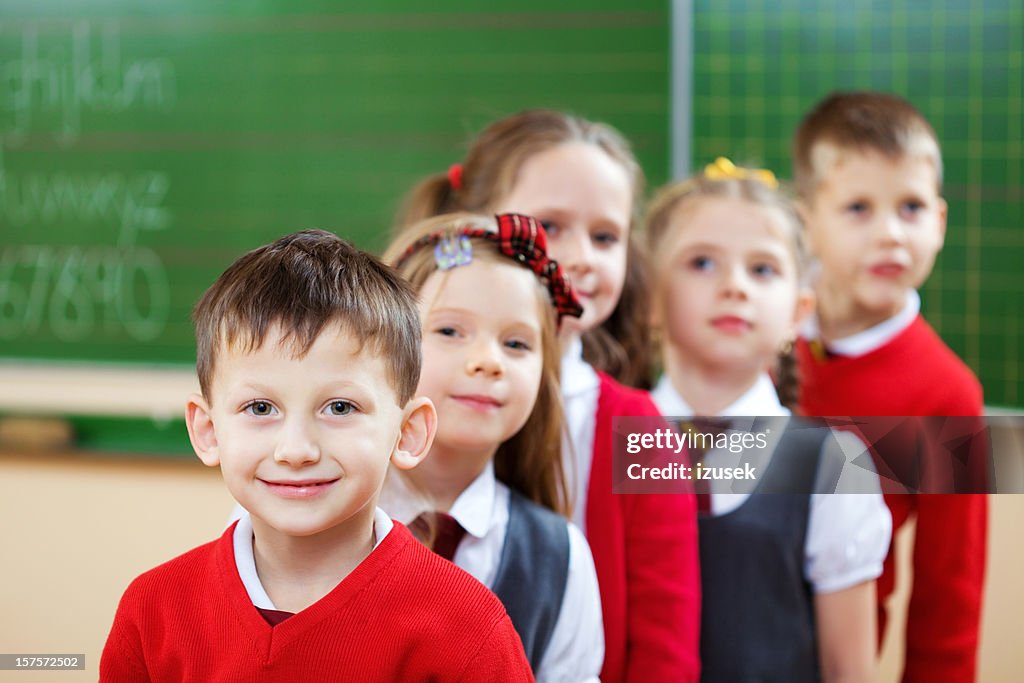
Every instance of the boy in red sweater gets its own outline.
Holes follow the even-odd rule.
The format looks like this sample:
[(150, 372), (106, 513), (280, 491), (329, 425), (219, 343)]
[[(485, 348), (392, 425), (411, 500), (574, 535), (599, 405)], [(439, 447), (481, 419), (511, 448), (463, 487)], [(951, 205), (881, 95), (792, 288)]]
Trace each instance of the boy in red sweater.
[[(866, 92), (833, 94), (819, 103), (798, 126), (794, 142), (794, 174), (810, 248), (820, 263), (816, 318), (796, 348), (802, 380), (801, 407), (805, 414), (824, 416), (981, 416), (983, 408), (981, 388), (975, 376), (921, 317), (918, 289), (928, 276), (945, 237), (947, 206), (941, 195), (942, 169), (939, 145), (931, 126), (911, 104), (892, 95)], [(985, 495), (885, 495), (893, 517), (893, 534), (915, 512), (917, 523), (913, 554), (913, 584), (908, 611), (903, 681), (974, 681), (986, 551), (987, 501)], [(895, 584), (892, 548), (878, 583), (879, 637), (885, 635), (885, 604)], [(866, 434), (884, 463), (895, 464), (907, 450), (887, 447), (872, 434)]]
[(427, 453), (436, 428), (436, 412), (428, 399), (414, 396), (420, 372), (420, 327), (414, 295), (400, 278), (369, 255), (324, 231), (301, 231), (246, 254), (226, 270), (196, 305), (197, 367), (202, 394), (189, 397), (186, 419), (192, 445), (203, 464), (220, 467), (228, 489), (248, 513), (220, 537), (136, 578), (122, 598), (100, 662), (100, 678), (105, 681), (320, 680), (381, 681), (532, 681), (532, 676), (518, 636), (498, 599), (469, 575), (426, 548), (375, 507), (389, 463), (401, 469), (414, 467)]

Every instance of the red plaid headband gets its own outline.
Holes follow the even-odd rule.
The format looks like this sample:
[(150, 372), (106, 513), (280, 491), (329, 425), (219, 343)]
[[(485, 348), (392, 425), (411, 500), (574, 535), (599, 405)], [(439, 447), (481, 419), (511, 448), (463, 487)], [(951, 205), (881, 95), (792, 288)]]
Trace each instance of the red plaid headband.
[(465, 228), (454, 232), (438, 232), (423, 236), (410, 245), (394, 263), (396, 269), (413, 253), (424, 246), (435, 245), (435, 258), (439, 269), (446, 270), (472, 262), (472, 253), (468, 238), (480, 238), (496, 242), (501, 254), (530, 269), (548, 289), (560, 323), (563, 316), (580, 317), (584, 311), (565, 275), (563, 268), (547, 255), (547, 239), (545, 230), (537, 219), (519, 214), (497, 214), (498, 232), (476, 228)]

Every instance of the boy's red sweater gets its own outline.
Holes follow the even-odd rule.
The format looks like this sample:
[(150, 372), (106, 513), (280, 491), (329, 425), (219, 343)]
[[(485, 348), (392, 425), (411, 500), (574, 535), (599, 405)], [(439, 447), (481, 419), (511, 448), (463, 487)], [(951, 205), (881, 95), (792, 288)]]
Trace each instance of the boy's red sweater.
[(399, 523), (362, 563), (327, 596), (274, 627), (267, 623), (250, 601), (236, 569), (232, 539), (234, 524), (217, 540), (197, 548), (136, 578), (124, 594), (101, 658), (100, 679), (104, 681), (385, 681), (533, 681), (519, 638), (497, 597), (471, 576), (425, 548)]
[[(987, 542), (987, 497), (983, 495), (885, 495), (893, 517), (893, 537), (912, 512), (916, 513), (917, 524), (913, 554), (913, 583), (907, 618), (904, 682), (962, 682), (975, 680), (976, 664)], [(827, 356), (813, 352), (811, 344), (801, 338), (796, 347), (801, 381), (801, 410), (806, 416), (981, 416), (983, 411), (982, 388), (973, 373), (946, 345), (920, 315), (906, 330), (878, 349), (857, 357)], [(895, 562), (891, 547), (878, 583), (879, 643), (884, 636), (886, 621), (885, 603), (895, 587)]]

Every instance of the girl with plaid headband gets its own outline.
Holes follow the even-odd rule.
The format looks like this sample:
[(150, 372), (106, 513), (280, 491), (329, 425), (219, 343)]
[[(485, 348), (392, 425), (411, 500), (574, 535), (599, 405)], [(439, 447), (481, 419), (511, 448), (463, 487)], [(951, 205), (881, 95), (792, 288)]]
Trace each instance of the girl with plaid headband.
[(552, 256), (563, 264), (583, 302), (583, 316), (565, 321), (560, 332), (562, 390), (571, 447), (564, 449), (574, 508), (573, 520), (585, 530), (594, 558), (601, 590), (606, 652), (600, 679), (606, 683), (629, 681), (696, 681), (698, 673), (699, 582), (694, 498), (690, 495), (613, 495), (612, 420), (614, 416), (658, 416), (648, 394), (622, 385), (617, 380), (643, 387), (650, 381), (647, 290), (633, 231), (643, 184), (642, 172), (625, 139), (609, 126), (551, 110), (530, 110), (493, 122), (473, 141), (464, 163), (422, 181), (408, 196), (398, 223), (455, 210), (521, 212), (537, 217), (547, 228)]
[(423, 370), (417, 392), (432, 399), (438, 411), (438, 432), (427, 458), (417, 470), (392, 475), (385, 487), (380, 505), (394, 518), (410, 526), (429, 545), (492, 589), (506, 606), (538, 681), (597, 681), (604, 652), (599, 591), (591, 554), (582, 532), (568, 521), (569, 505), (562, 467), (562, 414), (559, 391), (557, 330), (560, 318), (577, 316), (582, 312), (560, 266), (548, 257), (546, 232), (536, 220), (521, 215), (483, 216), (456, 213), (420, 222), (399, 234), (383, 256), (410, 282), (419, 296), (422, 328)]

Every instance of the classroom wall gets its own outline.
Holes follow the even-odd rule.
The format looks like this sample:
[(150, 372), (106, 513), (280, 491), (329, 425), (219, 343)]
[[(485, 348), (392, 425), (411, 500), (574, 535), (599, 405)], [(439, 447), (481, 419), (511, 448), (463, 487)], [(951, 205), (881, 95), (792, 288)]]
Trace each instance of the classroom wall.
[[(96, 680), (99, 657), (121, 593), (134, 576), (220, 533), (233, 504), (216, 471), (190, 460), (104, 458), (93, 454), (48, 455), (9, 451), (0, 453), (0, 519), (3, 525), (4, 562), (0, 565), (0, 651), (34, 653), (86, 653), (86, 671), (36, 672), (30, 675), (0, 672), (0, 680), (69, 683)], [(980, 656), (980, 682), (1011, 683), (1018, 681), (1024, 661), (1018, 642), (1024, 615), (1024, 544), (1020, 543), (1020, 520), (1024, 518), (1024, 495), (992, 495), (991, 504), (990, 553)], [(881, 683), (895, 683), (901, 650), (898, 635), (902, 621), (898, 610), (883, 654)], [(905, 604), (909, 572), (904, 570), (894, 601)], [(900, 538), (902, 550), (908, 549), (912, 525)], [(899, 556), (905, 570), (910, 560), (904, 551)]]
[(96, 681), (100, 654), (120, 596), (134, 576), (216, 536), (224, 526), (233, 505), (217, 470), (205, 468), (196, 460), (117, 458), (78, 453), (58, 455), (8, 452), (0, 455), (0, 519), (3, 526), (4, 559), (0, 571), (0, 651), (7, 653), (86, 653), (86, 671), (57, 671), (22, 674), (0, 671), (0, 681)]

